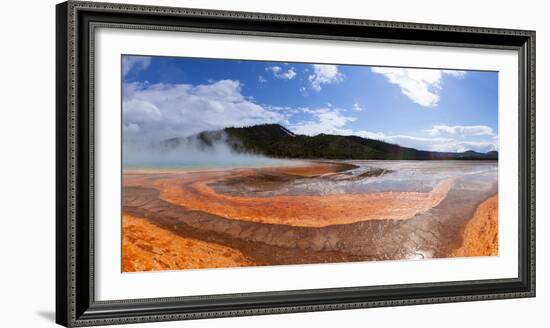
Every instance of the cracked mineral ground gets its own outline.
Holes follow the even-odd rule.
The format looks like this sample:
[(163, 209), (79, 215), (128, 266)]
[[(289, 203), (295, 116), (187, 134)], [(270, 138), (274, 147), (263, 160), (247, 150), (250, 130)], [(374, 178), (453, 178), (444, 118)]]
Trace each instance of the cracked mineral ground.
[(175, 270), (245, 266), (391, 260), (412, 260), (461, 256), (485, 256), (498, 255), (498, 240), (497, 161), (297, 161), (288, 165), (273, 167), (210, 169), (174, 168), (124, 169), (122, 203), (123, 209), (123, 271)]

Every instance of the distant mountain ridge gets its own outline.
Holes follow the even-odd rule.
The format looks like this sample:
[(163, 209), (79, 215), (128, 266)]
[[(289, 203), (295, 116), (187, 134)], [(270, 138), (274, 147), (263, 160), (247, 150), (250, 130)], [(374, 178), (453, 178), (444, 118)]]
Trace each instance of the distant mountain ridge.
[(204, 131), (193, 136), (173, 138), (162, 141), (160, 147), (168, 149), (174, 149), (181, 145), (190, 143), (203, 150), (213, 147), (216, 143), (224, 142), (237, 153), (253, 153), (278, 158), (315, 159), (346, 159), (367, 160), (371, 159), (384, 160), (498, 160), (498, 151), (484, 153), (469, 151), (457, 153), (453, 152), (440, 152), (424, 151), (392, 144), (382, 141), (350, 135), (349, 136), (321, 134), (315, 136), (299, 135), (278, 124), (263, 124), (253, 126), (236, 128), (232, 127), (214, 131)]

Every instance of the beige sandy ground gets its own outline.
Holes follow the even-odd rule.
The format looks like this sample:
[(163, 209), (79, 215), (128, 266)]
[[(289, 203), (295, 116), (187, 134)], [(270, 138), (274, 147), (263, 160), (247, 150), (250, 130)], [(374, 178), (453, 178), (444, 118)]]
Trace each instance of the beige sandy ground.
[(190, 238), (184, 238), (164, 229), (158, 227), (145, 219), (123, 214), (122, 272), (134, 272), (158, 270), (171, 270), (249, 266), (254, 265), (239, 251), (232, 248)]
[(465, 226), (463, 230), (463, 242), (460, 248), (454, 251), (451, 256), (461, 257), (480, 256), (494, 256), (498, 255), (498, 194), (484, 201), (477, 209), (472, 217)]

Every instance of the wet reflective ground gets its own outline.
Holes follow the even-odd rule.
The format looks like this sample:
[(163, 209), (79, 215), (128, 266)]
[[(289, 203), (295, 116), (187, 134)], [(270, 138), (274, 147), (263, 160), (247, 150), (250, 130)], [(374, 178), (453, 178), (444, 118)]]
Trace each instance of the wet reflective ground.
[(331, 164), (316, 162), (297, 168), (272, 168), (216, 170), (124, 171), (123, 209), (125, 214), (145, 218), (150, 222), (179, 236), (222, 245), (238, 250), (253, 264), (265, 265), (375, 260), (421, 259), (432, 257), (447, 257), (462, 244), (462, 234), (465, 226), (481, 203), (497, 192), (497, 161), (331, 161)]
[(215, 189), (223, 193), (246, 196), (250, 195), (267, 197), (275, 195), (310, 195), (353, 194), (392, 191), (428, 192), (440, 181), (451, 178), (459, 178), (460, 182), (459, 188), (474, 190), (490, 187), (497, 183), (498, 173), (497, 162), (493, 161), (342, 161), (338, 163), (352, 164), (350, 169), (342, 172), (322, 174), (314, 177), (301, 177), (297, 175), (287, 174), (266, 168), (257, 170), (257, 175), (244, 178), (229, 179), (213, 185)]

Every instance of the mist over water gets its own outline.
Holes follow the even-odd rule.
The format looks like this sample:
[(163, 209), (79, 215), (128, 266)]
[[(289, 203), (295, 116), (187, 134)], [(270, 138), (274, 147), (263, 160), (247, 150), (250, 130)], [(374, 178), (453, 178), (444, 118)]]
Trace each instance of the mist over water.
[(126, 168), (151, 168), (155, 167), (162, 168), (236, 168), (295, 165), (300, 163), (301, 161), (270, 158), (262, 155), (249, 153), (240, 153), (233, 150), (227, 141), (226, 137), (222, 135), (219, 139), (214, 141), (210, 144), (206, 144), (202, 142), (195, 136), (179, 140), (177, 145), (168, 146), (159, 142), (152, 144), (145, 145), (140, 143), (123, 143), (123, 166)]

